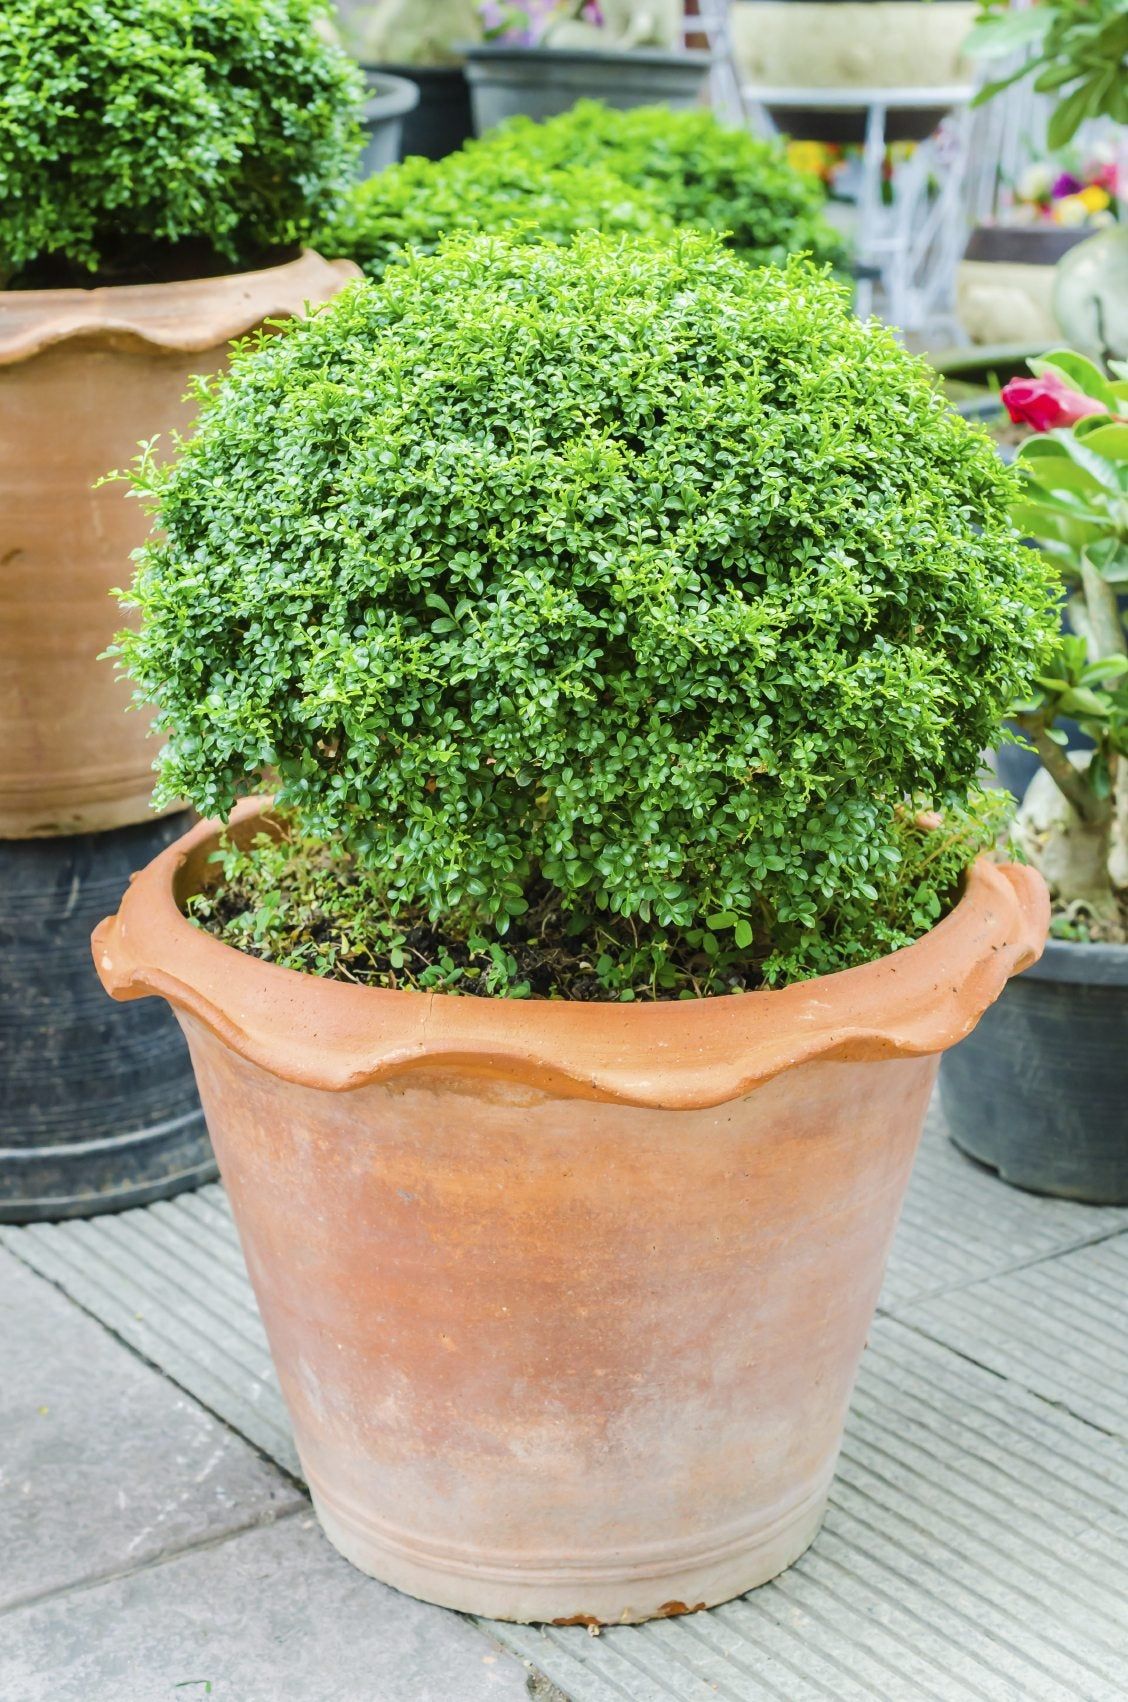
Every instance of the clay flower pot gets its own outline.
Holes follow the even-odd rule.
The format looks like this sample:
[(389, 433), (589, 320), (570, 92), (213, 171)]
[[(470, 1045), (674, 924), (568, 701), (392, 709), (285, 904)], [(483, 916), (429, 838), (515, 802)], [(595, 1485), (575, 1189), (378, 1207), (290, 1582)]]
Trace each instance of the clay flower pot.
[[(93, 939), (100, 977), (117, 999), (164, 995), (180, 1016), (317, 1512), (331, 1541), (357, 1566), (410, 1593), (461, 1610), (523, 1621), (633, 1621), (710, 1606), (764, 1582), (796, 1559), (815, 1536), (940, 1052), (967, 1033), (1012, 975), (1038, 958), (1049, 918), (1044, 886), (1031, 869), (975, 863), (958, 907), (922, 941), (879, 962), (780, 991), (647, 1005), (520, 1002), (360, 988), (264, 965), (192, 927), (179, 907), (214, 874), (215, 824), (203, 823), (149, 865)], [(262, 824), (261, 804), (237, 812), (241, 834)]]
[(19, 838), (100, 831), (148, 820), (154, 748), (147, 739), (151, 717), (143, 713), (124, 714), (131, 692), (98, 657), (124, 620), (109, 591), (130, 579), (130, 556), (149, 531), (148, 517), (120, 483), (91, 489), (104, 474), (131, 462), (141, 441), (188, 427), (194, 409), (184, 398), (190, 375), (222, 368), (229, 340), (330, 297), (358, 272), (349, 261), (328, 262), (309, 251), (297, 259), (265, 270), (189, 281), (87, 289), (0, 291), (0, 838)]

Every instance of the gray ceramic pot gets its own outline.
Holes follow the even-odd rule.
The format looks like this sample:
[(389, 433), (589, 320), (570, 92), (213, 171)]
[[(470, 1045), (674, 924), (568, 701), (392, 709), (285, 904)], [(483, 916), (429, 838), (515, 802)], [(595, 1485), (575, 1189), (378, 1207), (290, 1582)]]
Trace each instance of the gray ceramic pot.
[(365, 134), (365, 145), (358, 174), (363, 178), (372, 176), (401, 159), (404, 116), (418, 107), (420, 92), (416, 82), (380, 71), (366, 70), (365, 77), (369, 95), (361, 110), (361, 124)]
[(954, 1143), (963, 1151), (996, 1171), (1003, 1180), (1032, 1192), (1102, 1204), (1128, 1204), (1128, 946), (1050, 941), (1040, 962), (1010, 982), (971, 1035), (944, 1056), (940, 1074), (942, 1105)]
[(475, 130), (478, 135), (511, 117), (522, 114), (541, 121), (567, 110), (582, 98), (593, 98), (619, 110), (660, 103), (675, 107), (696, 106), (712, 60), (708, 52), (637, 49), (618, 51), (524, 47), (488, 42), (467, 48), (465, 70), (470, 87)]

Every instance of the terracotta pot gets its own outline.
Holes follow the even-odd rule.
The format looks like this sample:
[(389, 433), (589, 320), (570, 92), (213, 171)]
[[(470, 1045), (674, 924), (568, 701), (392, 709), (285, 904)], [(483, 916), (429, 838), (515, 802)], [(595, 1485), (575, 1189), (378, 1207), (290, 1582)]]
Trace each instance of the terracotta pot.
[[(976, 863), (958, 907), (923, 941), (880, 962), (781, 991), (648, 1005), (517, 1002), (361, 988), (264, 965), (187, 923), (179, 906), (209, 878), (217, 827), (203, 823), (149, 865), (93, 940), (98, 971), (115, 998), (164, 995), (181, 1019), (316, 1508), (329, 1538), (354, 1564), (405, 1591), (464, 1611), (519, 1620), (629, 1622), (709, 1606), (764, 1582), (799, 1557), (819, 1528), (855, 1376), (941, 1051), (967, 1033), (1010, 976), (1039, 956), (1049, 917), (1044, 886), (1031, 869)], [(237, 816), (244, 834), (263, 820), (255, 806)]]
[(96, 660), (125, 618), (109, 591), (130, 579), (130, 555), (148, 533), (149, 519), (121, 483), (91, 489), (106, 472), (129, 464), (140, 441), (188, 427), (194, 408), (184, 399), (190, 375), (222, 368), (230, 339), (333, 296), (357, 271), (349, 261), (328, 262), (308, 251), (298, 259), (266, 270), (183, 282), (102, 288), (0, 292), (0, 838), (19, 838), (98, 831), (148, 820), (154, 746), (148, 742), (149, 715), (124, 713), (131, 694), (108, 663)]

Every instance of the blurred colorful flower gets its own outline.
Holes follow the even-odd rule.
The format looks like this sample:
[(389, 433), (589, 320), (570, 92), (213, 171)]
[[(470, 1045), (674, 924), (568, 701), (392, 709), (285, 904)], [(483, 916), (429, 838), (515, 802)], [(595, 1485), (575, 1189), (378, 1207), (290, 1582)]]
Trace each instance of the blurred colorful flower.
[(1102, 186), (1095, 184), (1091, 184), (1080, 191), (1079, 198), (1091, 214), (1103, 211), (1109, 207), (1111, 198), (1107, 190)]
[(1053, 217), (1055, 222), (1068, 228), (1083, 225), (1088, 219), (1090, 211), (1081, 194), (1072, 194), (1056, 200), (1053, 209)]
[(1041, 203), (1048, 200), (1052, 194), (1053, 178), (1051, 169), (1044, 161), (1028, 166), (1018, 179), (1015, 186), (1016, 194), (1020, 201)]
[(1082, 182), (1069, 171), (1060, 173), (1053, 183), (1051, 193), (1055, 199), (1074, 195), (1082, 189)]
[(818, 141), (806, 140), (790, 140), (786, 146), (787, 158), (794, 169), (806, 174), (823, 177), (829, 169), (835, 157), (829, 146)]
[(1013, 423), (1027, 423), (1035, 432), (1045, 432), (1059, 428), (1071, 426), (1084, 417), (1106, 411), (1098, 401), (1071, 388), (1052, 372), (1039, 376), (1013, 379), (1001, 390), (1001, 398)]

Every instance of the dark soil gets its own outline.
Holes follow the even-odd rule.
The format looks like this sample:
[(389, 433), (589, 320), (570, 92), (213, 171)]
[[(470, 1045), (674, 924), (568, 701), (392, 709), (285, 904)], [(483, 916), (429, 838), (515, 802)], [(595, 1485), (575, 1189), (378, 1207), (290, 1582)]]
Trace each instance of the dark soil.
[(58, 255), (43, 255), (9, 280), (8, 290), (70, 289), (177, 282), (232, 275), (282, 264), (295, 258), (301, 250), (295, 245), (253, 251), (236, 263), (217, 253), (207, 241), (191, 239), (180, 242), (122, 246), (115, 253), (110, 245), (102, 244), (103, 264), (95, 273)]
[[(368, 926), (360, 919), (364, 906), (350, 904), (346, 894), (361, 885), (339, 862), (334, 872), (336, 891), (322, 908), (307, 892), (264, 937), (256, 938), (249, 921), (258, 908), (258, 896), (237, 881), (219, 885), (193, 902), (193, 919), (208, 932), (249, 955), (355, 984), (399, 989), (424, 988), (468, 994), (494, 993), (587, 1002), (652, 1001), (756, 990), (763, 982), (754, 952), (710, 954), (700, 944), (674, 934), (664, 936), (660, 979), (634, 923), (608, 914), (576, 931), (577, 923), (559, 910), (554, 889), (544, 884), (529, 891), (530, 907), (501, 938), (490, 935), (490, 944), (455, 926), (445, 928), (410, 910), (374, 916)], [(497, 967), (489, 945), (511, 959), (502, 986), (487, 986), (487, 976)]]

